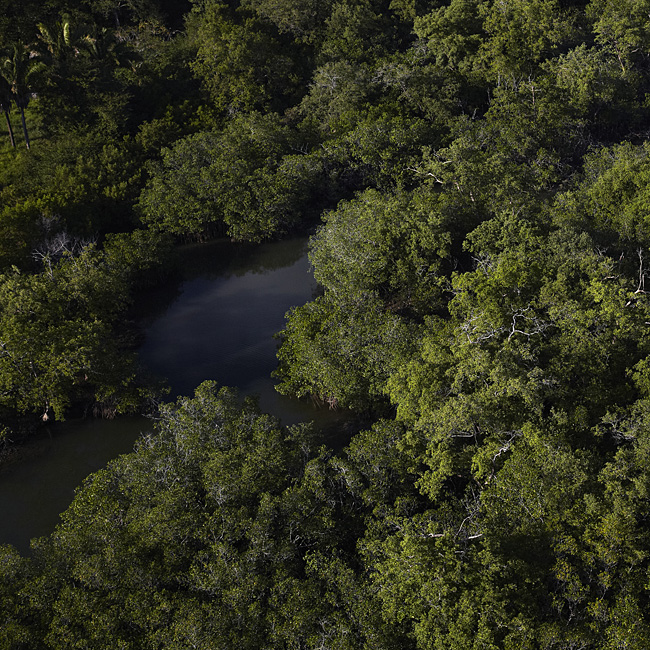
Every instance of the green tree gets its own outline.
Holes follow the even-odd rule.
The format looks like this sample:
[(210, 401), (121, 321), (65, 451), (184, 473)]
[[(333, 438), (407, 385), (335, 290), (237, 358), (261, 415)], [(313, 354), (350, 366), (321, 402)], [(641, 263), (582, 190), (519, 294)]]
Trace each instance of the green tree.
[(446, 6), (438, 7), (425, 15), (416, 17), (414, 24), (414, 31), (419, 38), (426, 42), (438, 65), (460, 73), (465, 76), (471, 76), (474, 70), (480, 71), (481, 65), (478, 54), (485, 36), (482, 23), (480, 7), (481, 3), (477, 0), (453, 0)]
[(587, 6), (587, 15), (593, 23), (593, 27), (596, 37), (596, 41), (615, 56), (624, 74), (629, 70), (634, 58), (638, 57), (639, 53), (647, 52), (650, 42), (650, 22), (648, 18), (648, 10), (650, 6), (646, 0), (626, 0), (615, 5), (599, 0), (592, 0)]
[[(44, 141), (39, 148), (28, 155), (16, 157), (8, 168), (6, 185), (0, 190), (4, 207), (2, 211), (3, 221), (20, 223), (23, 219), (26, 229), (43, 235), (43, 225), (58, 223), (58, 227), (77, 238), (94, 238), (112, 230), (126, 230), (133, 227), (135, 220), (132, 207), (143, 185), (142, 150), (131, 140), (115, 143), (105, 142), (102, 133), (96, 129), (76, 135), (73, 140), (59, 139)], [(22, 243), (28, 249), (20, 251), (24, 255), (30, 255), (36, 242), (32, 239)]]
[(421, 159), (422, 143), (431, 141), (437, 135), (427, 121), (393, 114), (392, 107), (382, 107), (361, 112), (351, 111), (345, 115), (344, 121), (336, 122), (342, 132), (330, 134), (323, 144), (322, 151), (314, 154), (322, 161), (334, 185), (338, 185), (340, 195), (347, 196), (352, 191), (373, 187), (386, 191), (411, 187), (413, 183), (412, 166)]
[(9, 114), (11, 109), (11, 103), (13, 98), (11, 90), (11, 86), (8, 81), (4, 76), (0, 76), (0, 110), (2, 110), (5, 116), (7, 127), (12, 148), (15, 148), (15, 141), (12, 127)]
[(572, 15), (564, 10), (553, 0), (510, 0), (506, 2), (484, 3), (483, 8), (483, 28), (487, 35), (482, 48), (492, 72), (493, 78), (497, 80), (498, 85), (507, 84), (515, 85), (525, 79), (537, 76), (540, 64), (571, 44), (575, 43), (579, 35)]
[(372, 1), (356, 3), (337, 3), (333, 5), (331, 13), (325, 22), (326, 28), (322, 42), (318, 49), (318, 59), (322, 62), (329, 60), (345, 60), (349, 62), (374, 61), (384, 56), (400, 43), (400, 37), (406, 36), (407, 32), (393, 13), (387, 11), (382, 7), (374, 6)]
[(12, 95), (21, 115), (24, 136), (27, 149), (30, 149), (30, 142), (25, 117), (25, 111), (31, 99), (32, 92), (31, 81), (44, 68), (42, 63), (30, 57), (29, 50), (22, 42), (15, 44), (9, 55), (3, 55), (0, 61), (0, 72), (10, 86)]
[(328, 298), (341, 303), (362, 299), (365, 295), (376, 293), (391, 310), (432, 310), (440, 299), (446, 281), (442, 271), (450, 254), (451, 239), (448, 225), (437, 211), (435, 201), (424, 193), (383, 195), (374, 190), (368, 190), (352, 201), (340, 203), (337, 210), (325, 214), (324, 223), (311, 240), (310, 260), (314, 266), (316, 278), (328, 293)]
[(42, 56), (47, 59), (50, 65), (60, 62), (78, 55), (81, 44), (87, 30), (87, 26), (76, 23), (71, 16), (66, 14), (58, 21), (52, 25), (48, 25), (44, 23), (38, 23), (38, 29), (39, 33), (38, 37)]
[[(34, 544), (33, 580), (25, 579), (34, 634), (46, 647), (111, 645), (127, 648), (154, 646), (165, 648), (192, 646), (293, 647), (333, 638), (360, 648), (366, 635), (373, 634), (383, 649), (400, 647), (383, 643), (381, 623), (365, 610), (362, 586), (345, 558), (354, 547), (354, 503), (346, 497), (345, 474), (328, 462), (325, 451), (315, 456), (310, 451), (310, 434), (306, 425), (284, 428), (274, 418), (260, 413), (252, 400), (239, 401), (234, 391), (207, 382), (198, 387), (194, 396), (161, 407), (155, 432), (142, 438), (133, 454), (123, 456), (85, 482), (54, 534)], [(22, 585), (8, 561), (2, 566), (8, 592)], [(13, 643), (18, 641), (20, 628), (4, 630)], [(3, 600), (2, 607), (10, 609), (13, 601)]]
[(92, 245), (79, 250), (73, 243), (60, 236), (50, 243), (49, 250), (41, 252), (42, 272), (30, 275), (14, 270), (1, 276), (2, 308), (0, 312), (0, 404), (20, 413), (38, 413), (44, 421), (52, 417), (64, 419), (67, 408), (76, 400), (95, 407), (98, 412), (108, 416), (137, 407), (141, 397), (135, 378), (135, 366), (131, 355), (122, 351), (123, 342), (113, 329), (116, 318), (124, 311), (128, 299), (127, 260), (97, 252)]
[(295, 2), (288, 2), (284, 0), (263, 0), (256, 2), (245, 0), (241, 4), (248, 9), (253, 11), (258, 15), (274, 24), (282, 32), (288, 32), (296, 39), (312, 43), (319, 35), (323, 27), (323, 23), (328, 17), (333, 5), (333, 0), (322, 2), (315, 0), (299, 0)]
[(617, 62), (600, 48), (590, 48), (583, 43), (566, 53), (546, 62), (543, 67), (563, 94), (564, 100), (597, 134), (617, 132), (624, 123), (626, 129), (638, 120), (638, 83), (632, 76), (623, 74)]
[(282, 344), (278, 352), (279, 364), (276, 374), (281, 380), (276, 389), (282, 393), (302, 397), (310, 396), (332, 407), (341, 406), (362, 410), (382, 404), (386, 382), (404, 358), (409, 356), (413, 345), (413, 328), (399, 317), (384, 311), (382, 301), (370, 292), (349, 299), (335, 300), (326, 295), (289, 312), (287, 325), (282, 334)]
[(309, 92), (301, 101), (298, 111), (308, 124), (312, 125), (326, 136), (348, 131), (357, 120), (362, 109), (368, 106), (373, 88), (371, 80), (372, 70), (367, 64), (356, 65), (348, 61), (336, 61), (323, 64), (314, 71)]
[(639, 280), (643, 289), (644, 262), (638, 258), (650, 242), (650, 223), (646, 217), (649, 198), (645, 179), (650, 167), (649, 159), (650, 147), (645, 143), (639, 146), (628, 143), (622, 143), (609, 148), (604, 148), (585, 157), (584, 162), (584, 175), (576, 180), (575, 189), (556, 195), (554, 215), (557, 222), (590, 232), (600, 245), (609, 247), (614, 246), (620, 249), (619, 256), (624, 250), (632, 269), (639, 262), (641, 266)]
[[(119, 28), (123, 23), (143, 21), (149, 19), (161, 20), (161, 2), (158, 0), (85, 0), (85, 4), (96, 14), (100, 14), (105, 18), (112, 18), (115, 28)], [(189, 10), (189, 6), (185, 5), (185, 10)]]
[(0, 546), (0, 592), (2, 596), (0, 600), (0, 610), (4, 623), (0, 632), (0, 644), (4, 647), (25, 647), (31, 644), (38, 644), (37, 636), (40, 629), (32, 617), (33, 613), (28, 603), (28, 597), (24, 594), (23, 590), (33, 576), (30, 572), (29, 561), (19, 555), (16, 550), (9, 546)]
[(224, 116), (255, 110), (282, 110), (287, 104), (287, 100), (300, 92), (301, 72), (302, 63), (297, 56), (291, 56), (286, 44), (263, 23), (246, 12), (232, 13), (223, 2), (210, 2), (192, 16), (189, 25), (198, 46), (197, 55), (191, 65), (193, 71), (207, 91), (217, 111)]
[(163, 152), (162, 163), (152, 165), (152, 177), (140, 196), (139, 206), (146, 224), (182, 237), (200, 238), (226, 232), (234, 239), (257, 241), (274, 236), (298, 221), (319, 175), (318, 161), (299, 153), (292, 153), (292, 146), (299, 139), (276, 114), (255, 114), (234, 118), (222, 133), (210, 132), (197, 133), (182, 139)]

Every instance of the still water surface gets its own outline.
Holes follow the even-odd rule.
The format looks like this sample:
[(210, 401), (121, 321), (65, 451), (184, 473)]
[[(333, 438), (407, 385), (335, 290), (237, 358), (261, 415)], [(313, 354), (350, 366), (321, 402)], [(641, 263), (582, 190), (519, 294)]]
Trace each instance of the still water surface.
[[(307, 239), (303, 238), (257, 246), (242, 246), (220, 241), (206, 245), (185, 247), (181, 253), (182, 278), (175, 284), (153, 292), (137, 305), (138, 317), (144, 328), (144, 339), (140, 351), (141, 362), (151, 371), (168, 380), (171, 401), (179, 395), (191, 395), (198, 384), (207, 379), (238, 388), (242, 394), (258, 394), (262, 409), (279, 417), (286, 424), (315, 419), (324, 427), (340, 418), (337, 414), (315, 408), (312, 404), (284, 398), (275, 391), (271, 374), (276, 365), (277, 342), (272, 335), (283, 328), (285, 312), (292, 306), (303, 304), (313, 297), (316, 287), (307, 259)], [(59, 513), (66, 509), (83, 478), (117, 456), (130, 451), (140, 432), (150, 430), (150, 422), (142, 418), (121, 418), (111, 421), (91, 420), (68, 422), (50, 427), (50, 435), (30, 444), (26, 460), (0, 473), (0, 543), (11, 543), (22, 552), (28, 551), (30, 538), (50, 533), (59, 521)]]
[(192, 394), (196, 386), (206, 379), (212, 379), (221, 384), (238, 387), (243, 394), (259, 394), (261, 408), (280, 417), (285, 424), (313, 418), (317, 411), (312, 405), (283, 397), (276, 392), (271, 374), (276, 366), (277, 341), (273, 336), (284, 327), (286, 311), (292, 306), (303, 304), (312, 299), (317, 289), (307, 258), (307, 238), (301, 238), (253, 247), (234, 246), (228, 242), (219, 241), (208, 245), (187, 247), (183, 250), (186, 278), (172, 304), (159, 306), (157, 312), (151, 303), (157, 301), (157, 296), (150, 296), (150, 304), (142, 306), (148, 314), (145, 339), (140, 350), (140, 358), (147, 368), (168, 379), (171, 389), (170, 398)]

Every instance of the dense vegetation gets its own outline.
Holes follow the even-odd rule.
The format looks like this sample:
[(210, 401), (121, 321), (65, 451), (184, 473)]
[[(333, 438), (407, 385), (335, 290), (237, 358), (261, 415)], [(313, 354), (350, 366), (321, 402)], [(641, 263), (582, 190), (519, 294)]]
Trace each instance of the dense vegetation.
[(650, 307), (644, 279), (650, 275), (650, 4), (649, 0), (196, 0), (188, 4), (155, 0), (0, 1), (0, 103), (8, 128), (0, 155), (0, 407), (6, 438), (30, 418), (60, 418), (75, 406), (106, 415), (137, 409), (155, 396), (132, 357), (133, 331), (127, 327), (130, 300), (168, 270), (172, 243), (221, 236), (254, 242), (318, 224), (309, 253), (323, 295), (290, 312), (279, 350), (278, 390), (362, 413), (370, 425), (337, 454), (322, 447), (308, 426), (285, 428), (230, 390), (203, 383), (191, 397), (158, 408), (156, 428), (134, 450), (87, 479), (53, 535), (35, 541), (29, 559), (7, 546), (0, 548), (0, 648), (170, 648), (494, 650), (645, 649), (650, 647)]

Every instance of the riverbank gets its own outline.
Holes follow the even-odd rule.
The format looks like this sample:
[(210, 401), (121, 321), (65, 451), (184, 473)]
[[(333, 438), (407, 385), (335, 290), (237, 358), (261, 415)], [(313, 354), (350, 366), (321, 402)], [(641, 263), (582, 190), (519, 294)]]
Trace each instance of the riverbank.
[[(271, 374), (277, 363), (275, 334), (283, 328), (287, 310), (311, 299), (317, 290), (307, 257), (307, 237), (257, 245), (238, 245), (225, 240), (179, 247), (179, 272), (168, 282), (142, 294), (128, 317), (141, 332), (138, 349), (139, 363), (151, 376), (151, 381), (166, 381), (171, 389), (164, 401), (173, 401), (179, 396), (192, 396), (197, 385), (206, 379), (237, 388), (241, 395), (257, 395), (261, 409), (277, 417), (285, 424), (316, 420), (324, 443), (337, 448), (345, 444), (356, 427), (346, 412), (320, 408), (309, 400), (292, 399), (276, 393)], [(12, 543), (22, 551), (28, 548), (30, 538), (50, 532), (59, 521), (59, 513), (67, 508), (77, 487), (88, 474), (104, 466), (117, 455), (129, 452), (141, 431), (153, 429), (150, 419), (118, 416), (114, 420), (71, 418), (64, 422), (50, 423), (7, 455), (11, 460), (0, 474), (0, 532), (0, 543)]]

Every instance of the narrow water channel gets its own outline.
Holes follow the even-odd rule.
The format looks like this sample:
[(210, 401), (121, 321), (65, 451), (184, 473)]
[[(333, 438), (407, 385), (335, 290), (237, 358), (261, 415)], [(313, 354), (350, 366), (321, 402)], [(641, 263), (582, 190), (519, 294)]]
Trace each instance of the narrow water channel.
[(37, 439), (30, 442), (20, 449), (21, 459), (0, 474), (0, 544), (12, 544), (23, 554), (29, 550), (29, 543), (32, 538), (50, 533), (59, 522), (59, 514), (69, 506), (74, 496), (74, 492), (86, 476), (104, 467), (109, 460), (132, 450), (135, 440), (151, 424), (144, 418), (121, 418), (114, 420), (91, 419), (70, 421), (52, 427)]
[(286, 398), (276, 393), (271, 375), (277, 364), (276, 353), (278, 342), (273, 336), (284, 327), (286, 311), (292, 306), (304, 304), (314, 297), (317, 286), (309, 267), (306, 237), (256, 246), (234, 246), (230, 242), (218, 241), (206, 245), (188, 246), (183, 249), (181, 263), (185, 276), (172, 303), (153, 305), (159, 298), (154, 294), (143, 308), (148, 315), (144, 342), (140, 349), (141, 362), (150, 370), (167, 379), (171, 389), (170, 400), (179, 395), (191, 395), (198, 384), (207, 379), (212, 379), (223, 385), (236, 386), (244, 394), (259, 395), (261, 409), (281, 418), (285, 425), (325, 415), (310, 404)]
[[(262, 409), (279, 417), (286, 424), (317, 419), (324, 425), (341, 417), (308, 403), (282, 397), (275, 391), (271, 373), (276, 366), (277, 342), (273, 335), (283, 328), (285, 314), (290, 307), (303, 304), (313, 297), (317, 286), (309, 270), (306, 238), (254, 246), (239, 246), (220, 241), (205, 245), (185, 247), (181, 252), (182, 278), (175, 284), (153, 292), (137, 305), (138, 318), (144, 329), (144, 339), (140, 351), (141, 362), (147, 369), (166, 379), (170, 387), (170, 401), (181, 395), (191, 395), (198, 384), (207, 379), (238, 388), (242, 394), (258, 394)], [(119, 455), (130, 451), (140, 432), (151, 429), (145, 418), (119, 418), (112, 421), (91, 420), (68, 422), (53, 426), (47, 435), (29, 445), (24, 460), (0, 473), (0, 543), (11, 543), (24, 553), (28, 550), (30, 538), (50, 533), (59, 521), (59, 515), (71, 502), (75, 489), (85, 477)]]

